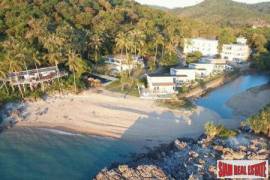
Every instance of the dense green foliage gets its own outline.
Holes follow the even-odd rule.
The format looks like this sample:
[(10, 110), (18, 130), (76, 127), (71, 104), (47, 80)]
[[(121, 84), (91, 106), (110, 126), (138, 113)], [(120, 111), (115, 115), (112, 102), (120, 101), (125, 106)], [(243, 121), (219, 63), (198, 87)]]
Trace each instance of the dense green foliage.
[(267, 135), (269, 138), (270, 136), (270, 105), (269, 105), (266, 107), (258, 113), (258, 114), (251, 117), (243, 124), (245, 124), (249, 125), (254, 132), (257, 133), (261, 133)]
[(205, 1), (197, 5), (191, 7), (174, 9), (173, 12), (181, 17), (186, 17), (213, 24), (228, 25), (238, 26), (241, 25), (265, 25), (270, 23), (270, 3), (265, 3), (253, 5), (249, 5), (241, 3), (236, 2), (231, 0), (205, 0)]
[[(180, 20), (165, 13), (145, 7), (139, 5), (133, 2), (122, 0), (113, 0), (109, 1), (103, 0), (93, 0), (71, 1), (56, 0), (42, 1), (43, 0), (29, 1), (24, 0), (19, 2), (5, 1), (0, 4), (1, 36), (2, 41), (1, 56), (3, 62), (14, 50), (14, 53), (20, 53), (24, 56), (27, 66), (33, 66), (34, 55), (40, 60), (42, 65), (59, 63), (66, 61), (68, 52), (75, 53), (90, 63), (98, 63), (100, 56), (111, 54), (115, 52), (127, 52), (142, 55), (157, 56), (161, 56), (160, 51), (164, 46), (163, 56), (173, 57), (175, 49), (180, 45), (182, 36), (181, 29)], [(23, 67), (18, 68), (23, 70)]]
[[(166, 66), (178, 63), (177, 58), (176, 51), (181, 45), (183, 36), (181, 22), (178, 18), (157, 10), (142, 6), (132, 1), (124, 0), (40, 0), (27, 1), (29, 0), (13, 1), (5, 0), (0, 2), (0, 71), (1, 78), (5, 78), (8, 72), (17, 72), (23, 70), (52, 65), (57, 65), (73, 74), (73, 83), (76, 92), (76, 86), (81, 74), (86, 71), (92, 70), (96, 71), (103, 62), (103, 56), (120, 53), (125, 55), (129, 60), (132, 54), (146, 57), (153, 70), (159, 64)], [(127, 74), (132, 77), (132, 71)]]
[[(179, 50), (181, 50), (183, 37), (195, 37), (199, 36), (209, 38), (218, 38), (222, 44), (233, 42), (237, 36), (242, 35), (247, 37), (250, 45), (256, 50), (257, 63), (261, 66), (267, 66), (265, 62), (268, 49), (267, 44), (270, 38), (269, 28), (261, 28), (257, 29), (247, 28), (234, 28), (226, 26), (218, 26), (215, 24), (209, 24), (191, 19), (179, 18), (176, 16), (163, 11), (150, 8), (128, 0), (23, 0), (17, 1), (3, 0), (0, 4), (0, 79), (5, 78), (8, 72), (15, 72), (23, 70), (54, 65), (58, 65), (60, 68), (70, 72), (70, 76), (54, 84), (51, 88), (47, 87), (47, 89), (56, 89), (61, 90), (67, 87), (70, 89), (70, 85), (74, 85), (74, 92), (78, 88), (83, 87), (81, 75), (86, 71), (102, 71), (102, 73), (108, 74), (103, 57), (112, 54), (120, 54), (125, 55), (128, 62), (132, 55), (143, 56), (148, 63), (149, 71), (153, 71), (160, 66), (170, 66), (178, 63)], [(123, 90), (127, 87), (135, 87), (138, 79), (142, 75), (136, 72), (144, 72), (137, 69), (133, 71), (120, 74), (120, 85)], [(1, 96), (0, 101), (4, 101), (10, 98), (20, 98), (17, 94), (22, 93), (17, 89), (12, 89), (16, 93), (11, 93), (11, 88), (1, 84), (0, 89)], [(215, 6), (223, 6), (224, 1), (207, 0), (211, 9), (216, 9)], [(238, 9), (239, 12), (243, 9), (242, 4), (238, 4), (233, 10)], [(255, 9), (263, 9), (262, 12), (267, 12), (267, 8), (257, 5)], [(223, 8), (231, 7), (232, 2), (228, 1)], [(255, 11), (253, 13), (258, 18), (265, 19)], [(191, 62), (198, 58), (197, 53), (195, 56), (191, 56)], [(215, 19), (215, 15), (208, 14), (209, 19)]]

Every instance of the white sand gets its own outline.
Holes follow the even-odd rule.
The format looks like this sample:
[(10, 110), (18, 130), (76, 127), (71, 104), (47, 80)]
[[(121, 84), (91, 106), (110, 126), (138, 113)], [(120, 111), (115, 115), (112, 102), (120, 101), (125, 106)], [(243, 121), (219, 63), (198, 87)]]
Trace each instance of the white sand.
[(17, 126), (34, 127), (41, 127), (61, 129), (66, 129), (88, 134), (104, 136), (131, 140), (138, 141), (150, 141), (166, 142), (180, 136), (187, 136), (200, 135), (203, 131), (203, 125), (208, 121), (216, 121), (221, 119), (215, 112), (199, 107), (192, 111), (185, 110), (173, 111), (166, 108), (156, 106), (153, 101), (144, 100), (134, 97), (130, 97), (124, 98), (123, 95), (115, 94), (107, 92), (100, 94), (87, 91), (82, 94), (75, 96), (76, 95), (59, 96), (49, 97), (46, 101), (30, 102), (27, 103), (27, 110), (29, 114), (25, 121), (19, 122)]

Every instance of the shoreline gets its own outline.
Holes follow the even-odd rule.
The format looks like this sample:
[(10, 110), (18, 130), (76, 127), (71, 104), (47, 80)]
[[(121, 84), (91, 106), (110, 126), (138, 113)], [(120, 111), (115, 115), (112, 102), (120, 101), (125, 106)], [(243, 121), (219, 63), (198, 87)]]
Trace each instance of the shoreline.
[[(22, 105), (23, 109), (21, 113), (16, 114), (16, 127), (44, 128), (64, 130), (92, 136), (99, 136), (131, 141), (141, 143), (151, 140), (154, 144), (160, 142), (165, 142), (182, 134), (191, 134), (202, 129), (206, 120), (215, 121), (221, 119), (216, 113), (208, 109), (198, 107), (192, 110), (172, 110), (168, 108), (157, 106), (154, 101), (144, 100), (134, 97), (129, 97), (123, 98), (121, 94), (110, 93), (104, 92), (99, 94), (88, 91), (76, 96), (70, 95), (49, 97), (45, 100), (40, 100), (36, 102), (27, 102)], [(16, 107), (16, 105), (11, 105), (11, 107)], [(19, 115), (27, 117), (17, 117)]]
[(255, 114), (265, 106), (270, 103), (270, 83), (264, 85), (252, 88), (246, 91), (239, 94), (234, 95), (230, 100), (226, 102), (226, 105), (231, 108), (234, 112), (242, 116), (249, 117)]
[[(125, 163), (120, 163), (114, 164), (99, 171), (93, 179), (99, 180), (108, 179), (117, 179), (121, 178), (126, 179), (134, 178), (143, 179), (147, 176), (147, 177), (155, 179), (168, 179), (172, 178), (177, 179), (215, 179), (217, 176), (217, 160), (265, 160), (269, 158), (269, 154), (270, 152), (268, 146), (269, 138), (259, 134), (256, 134), (246, 127), (236, 129), (237, 134), (233, 137), (222, 138), (217, 136), (210, 140), (205, 133), (196, 139), (186, 138), (177, 138), (169, 143), (157, 147), (149, 150), (145, 153), (141, 153), (137, 155), (129, 161)], [(182, 168), (182, 172), (178, 170)]]
[[(61, 95), (52, 95), (34, 102), (28, 101), (24, 103), (25, 112), (21, 114), (27, 114), (27, 118), (18, 120), (15, 126), (19, 127), (40, 128), (44, 128), (60, 130), (79, 133), (84, 135), (106, 137), (116, 139), (131, 139), (134, 141), (138, 139), (146, 141), (153, 138), (156, 142), (158, 139), (153, 136), (164, 136), (163, 141), (167, 141), (173, 139), (170, 137), (183, 137), (187, 135), (190, 137), (192, 133), (198, 131), (198, 136), (203, 128), (203, 124), (207, 121), (215, 121), (227, 123), (230, 122), (231, 126), (235, 127), (240, 123), (238, 119), (230, 120), (223, 119), (215, 111), (198, 106), (194, 109), (190, 110), (182, 109), (177, 110), (159, 106), (155, 104), (155, 101), (147, 100), (143, 100), (139, 98), (105, 90), (101, 92), (89, 90), (76, 95), (71, 94)], [(179, 133), (172, 132), (177, 130)]]
[(222, 75), (222, 76), (208, 82), (204, 85), (204, 87), (199, 86), (192, 89), (191, 90), (191, 91), (182, 95), (181, 97), (186, 98), (190, 98), (194, 99), (199, 98), (206, 95), (211, 92), (218, 88), (223, 86), (231, 82), (241, 76), (245, 72), (237, 72), (237, 73), (230, 75)]

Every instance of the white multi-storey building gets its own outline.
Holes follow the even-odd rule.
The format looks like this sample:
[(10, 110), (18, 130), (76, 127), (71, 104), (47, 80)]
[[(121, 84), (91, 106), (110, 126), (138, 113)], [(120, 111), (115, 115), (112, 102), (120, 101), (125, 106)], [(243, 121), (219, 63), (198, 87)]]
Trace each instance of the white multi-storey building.
[(113, 73), (119, 73), (124, 71), (128, 71), (133, 69), (139, 65), (139, 66), (143, 66), (143, 59), (137, 56), (132, 56), (130, 62), (127, 61), (126, 56), (117, 55), (115, 56), (109, 56), (104, 58), (106, 58), (105, 63), (111, 66), (110, 67), (110, 68)]
[(214, 56), (218, 54), (218, 40), (213, 40), (201, 38), (195, 38), (191, 39), (185, 39), (184, 42), (184, 54), (186, 54), (193, 53), (197, 51), (201, 52), (203, 56)]
[(233, 70), (232, 66), (228, 65), (225, 59), (208, 58), (207, 58), (203, 58), (198, 62), (203, 63), (207, 63), (214, 64), (214, 72), (217, 73), (223, 72), (226, 71), (231, 71)]
[(221, 55), (222, 59), (224, 59), (228, 61), (238, 62), (247, 61), (251, 53), (251, 50), (247, 44), (247, 39), (242, 37), (238, 38), (237, 37), (237, 42), (234, 44), (224, 44), (223, 46)]

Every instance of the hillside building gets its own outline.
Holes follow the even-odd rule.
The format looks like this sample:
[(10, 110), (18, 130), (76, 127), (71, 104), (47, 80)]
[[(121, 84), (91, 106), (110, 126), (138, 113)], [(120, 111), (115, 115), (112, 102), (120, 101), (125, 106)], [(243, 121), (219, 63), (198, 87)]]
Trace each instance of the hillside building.
[(185, 39), (184, 42), (184, 54), (186, 54), (193, 53), (197, 51), (201, 52), (203, 56), (214, 56), (218, 54), (218, 40), (214, 40), (201, 38), (194, 38), (190, 39)]
[(239, 38), (238, 37), (236, 43), (232, 44), (224, 44), (222, 48), (222, 52), (221, 55), (222, 59), (224, 59), (231, 62), (235, 62), (239, 63), (240, 62), (247, 61), (251, 53), (251, 50), (247, 44), (247, 39), (242, 37)]

